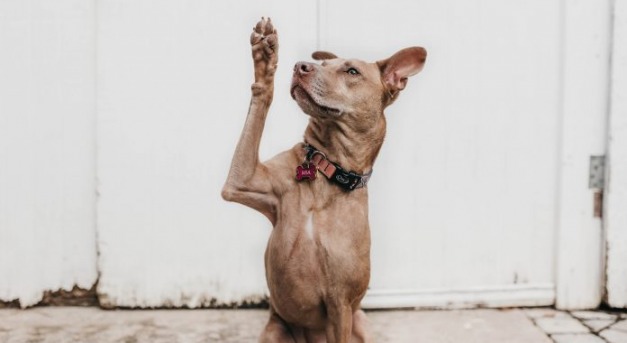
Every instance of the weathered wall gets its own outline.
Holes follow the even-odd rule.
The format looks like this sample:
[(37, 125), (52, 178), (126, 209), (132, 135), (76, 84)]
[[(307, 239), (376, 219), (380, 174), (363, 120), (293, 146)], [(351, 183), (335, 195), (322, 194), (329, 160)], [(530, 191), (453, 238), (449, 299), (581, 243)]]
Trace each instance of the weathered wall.
[[(196, 306), (260, 301), (266, 293), (262, 257), (270, 226), (262, 216), (242, 206), (224, 202), (219, 195), (248, 107), (252, 69), (248, 40), (251, 28), (261, 15), (271, 15), (279, 30), (281, 48), (275, 98), (261, 146), (261, 158), (268, 158), (300, 141), (307, 120), (288, 95), (292, 65), (320, 47), (343, 56), (379, 60), (408, 45), (424, 45), (430, 53), (424, 72), (414, 78), (388, 113), (388, 136), (370, 184), (373, 274), (366, 307), (551, 305), (557, 296), (563, 307), (590, 307), (599, 302), (602, 271), (600, 219), (592, 217), (592, 198), (587, 186), (588, 155), (603, 153), (607, 78), (608, 1), (541, 0), (523, 1), (370, 1), (366, 7), (357, 1), (242, 1), (162, 0), (22, 2), (16, 0), (0, 2), (0, 300), (20, 299), (23, 306), (37, 303), (44, 290), (69, 289), (75, 284), (89, 289), (96, 278), (96, 225), (98, 234), (99, 294), (104, 306)], [(621, 182), (609, 193), (609, 201), (621, 206)], [(610, 242), (623, 236), (619, 224), (607, 235)], [(610, 262), (610, 269), (623, 281), (622, 265)], [(613, 127), (619, 143), (622, 125)], [(623, 249), (609, 252), (621, 260)], [(616, 157), (623, 151), (615, 144)]]
[(95, 9), (93, 1), (72, 0), (48, 1), (0, 1), (0, 301), (19, 299), (21, 306), (32, 305), (40, 301), (45, 290), (71, 289), (75, 285), (89, 290), (96, 280), (95, 178)]

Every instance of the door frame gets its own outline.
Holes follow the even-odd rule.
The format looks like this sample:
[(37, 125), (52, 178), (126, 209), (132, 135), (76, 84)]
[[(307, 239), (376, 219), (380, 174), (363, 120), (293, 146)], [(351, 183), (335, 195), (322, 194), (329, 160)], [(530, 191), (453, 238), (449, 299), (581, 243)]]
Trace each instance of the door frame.
[(595, 0), (562, 0), (561, 20), (562, 32), (561, 42), (562, 60), (562, 102), (560, 110), (561, 122), (561, 146), (559, 159), (556, 231), (556, 264), (555, 268), (556, 296), (556, 307), (562, 309), (583, 309), (596, 308), (600, 303), (603, 295), (604, 265), (604, 245), (602, 219), (594, 214), (595, 194), (601, 189), (589, 188), (590, 156), (601, 156), (605, 154), (607, 137), (607, 115), (609, 104), (609, 82), (610, 68), (612, 0), (599, 1)]
[(606, 234), (607, 268), (607, 304), (612, 307), (619, 308), (627, 308), (627, 165), (627, 111), (627, 1), (618, 0), (614, 2), (612, 63), (611, 80), (611, 100), (609, 116), (607, 167), (605, 196), (604, 223)]

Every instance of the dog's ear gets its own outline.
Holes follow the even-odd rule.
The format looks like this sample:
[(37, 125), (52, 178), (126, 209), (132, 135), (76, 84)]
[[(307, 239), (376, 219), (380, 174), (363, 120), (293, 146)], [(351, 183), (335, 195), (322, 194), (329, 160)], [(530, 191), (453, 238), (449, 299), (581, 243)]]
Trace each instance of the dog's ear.
[(410, 47), (399, 51), (389, 58), (387, 59), (376, 62), (379, 67), (384, 85), (388, 88), (389, 95), (392, 99), (397, 95), (399, 91), (405, 88), (408, 77), (412, 76), (420, 72), (422, 69), (426, 60), (427, 53), (425, 49), (421, 47)]
[(334, 59), (338, 57), (334, 54), (329, 52), (323, 51), (317, 51), (312, 54), (312, 58), (315, 60), (325, 60)]

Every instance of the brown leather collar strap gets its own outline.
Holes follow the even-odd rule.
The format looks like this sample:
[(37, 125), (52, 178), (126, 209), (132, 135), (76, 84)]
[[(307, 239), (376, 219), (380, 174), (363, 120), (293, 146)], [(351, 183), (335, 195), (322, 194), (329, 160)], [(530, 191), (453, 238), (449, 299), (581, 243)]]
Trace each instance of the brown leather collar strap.
[(359, 175), (352, 171), (347, 172), (337, 164), (327, 159), (326, 155), (309, 144), (305, 144), (305, 157), (306, 161), (315, 165), (317, 169), (331, 181), (335, 183), (342, 188), (349, 191), (359, 188), (366, 187), (372, 173), (372, 170), (364, 175)]

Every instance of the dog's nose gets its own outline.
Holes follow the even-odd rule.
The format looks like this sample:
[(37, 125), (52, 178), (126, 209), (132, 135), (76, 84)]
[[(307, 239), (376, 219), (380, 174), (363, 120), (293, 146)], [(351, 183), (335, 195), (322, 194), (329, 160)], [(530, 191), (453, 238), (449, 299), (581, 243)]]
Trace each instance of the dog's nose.
[(294, 67), (294, 72), (303, 75), (307, 74), (313, 71), (314, 67), (315, 66), (311, 63), (305, 62), (298, 62)]

